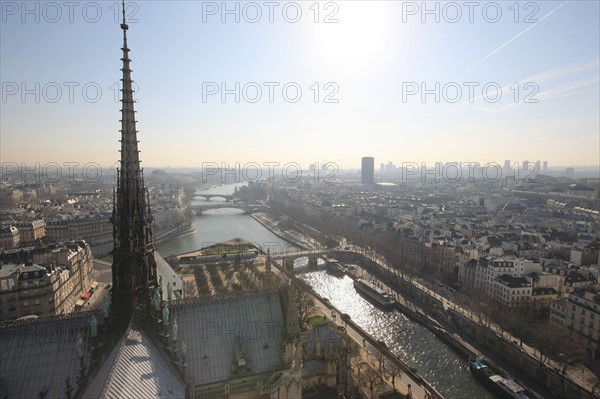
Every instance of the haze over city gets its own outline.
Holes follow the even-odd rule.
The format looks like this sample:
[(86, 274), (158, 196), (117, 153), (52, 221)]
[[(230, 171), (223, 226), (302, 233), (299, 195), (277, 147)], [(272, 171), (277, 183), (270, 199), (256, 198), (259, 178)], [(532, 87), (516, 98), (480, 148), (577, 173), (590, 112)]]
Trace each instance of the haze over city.
[[(332, 162), (343, 168), (359, 168), (360, 157), (371, 154), (378, 162), (501, 162), (505, 160), (547, 160), (551, 166), (599, 165), (599, 2), (588, 1), (455, 4), (389, 1), (275, 4), (222, 2), (178, 1), (129, 2), (131, 53), (136, 92), (139, 137), (144, 143), (141, 158), (146, 167), (198, 167), (204, 162), (297, 162), (301, 164)], [(33, 163), (94, 162), (105, 167), (119, 160), (115, 145), (119, 137), (118, 109), (119, 37), (117, 6), (112, 2), (78, 3), (73, 6), (2, 1), (1, 34), (2, 81), (1, 162)]]

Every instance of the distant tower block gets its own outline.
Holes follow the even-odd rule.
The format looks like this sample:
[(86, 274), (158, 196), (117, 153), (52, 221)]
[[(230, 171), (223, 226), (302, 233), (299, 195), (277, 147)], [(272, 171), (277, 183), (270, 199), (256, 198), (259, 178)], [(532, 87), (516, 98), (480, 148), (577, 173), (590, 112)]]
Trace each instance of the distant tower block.
[(374, 184), (374, 157), (363, 157), (361, 160), (361, 183), (364, 184), (370, 185)]
[(575, 174), (575, 169), (572, 167), (568, 167), (570, 168), (566, 168), (565, 173), (566, 177), (570, 178), (574, 178)]
[(308, 255), (308, 266), (312, 268), (317, 267), (318, 261), (318, 257), (316, 254), (312, 253)]

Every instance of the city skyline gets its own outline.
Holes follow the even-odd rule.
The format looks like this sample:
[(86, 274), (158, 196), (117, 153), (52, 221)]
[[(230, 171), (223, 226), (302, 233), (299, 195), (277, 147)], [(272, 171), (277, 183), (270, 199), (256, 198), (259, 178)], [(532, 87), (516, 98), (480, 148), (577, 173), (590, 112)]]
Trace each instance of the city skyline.
[[(419, 2), (329, 3), (281, 2), (272, 11), (260, 3), (232, 2), (229, 15), (218, 2), (129, 2), (131, 40), (137, 43), (130, 56), (140, 94), (136, 107), (144, 150), (140, 156), (145, 167), (200, 167), (202, 163), (295, 162), (302, 164), (333, 162), (341, 168), (358, 168), (365, 152), (380, 162), (498, 162), (510, 160), (548, 160), (550, 167), (599, 165), (598, 36), (598, 3), (578, 2), (547, 2), (510, 4), (485, 2), (472, 11), (459, 2), (457, 10), (432, 2), (429, 15)], [(119, 137), (117, 118), (119, 66), (113, 44), (117, 39), (116, 3), (78, 3), (72, 10), (60, 4), (54, 10), (43, 3), (2, 3), (2, 79), (1, 162), (78, 162), (113, 166), (120, 156), (113, 148)], [(493, 96), (496, 86), (503, 90), (497, 103)], [(296, 88), (303, 90), (297, 102), (293, 96)], [(221, 98), (222, 88), (235, 91)], [(294, 21), (298, 5), (302, 17)], [(499, 5), (501, 17), (493, 16)]]

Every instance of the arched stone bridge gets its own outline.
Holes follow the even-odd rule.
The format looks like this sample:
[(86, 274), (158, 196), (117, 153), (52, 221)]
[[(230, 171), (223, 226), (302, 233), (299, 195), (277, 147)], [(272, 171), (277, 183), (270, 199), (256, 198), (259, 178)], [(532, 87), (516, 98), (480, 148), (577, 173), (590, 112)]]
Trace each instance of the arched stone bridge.
[(189, 205), (187, 208), (194, 211), (195, 215), (201, 215), (204, 211), (214, 209), (227, 208), (231, 208), (244, 210), (245, 214), (250, 214), (256, 212), (263, 212), (267, 209), (264, 205), (260, 204), (250, 204), (248, 205), (231, 203), (229, 202), (213, 202), (215, 203), (206, 204), (198, 205), (200, 204), (193, 205)]
[(283, 265), (284, 269), (289, 270), (293, 270), (293, 265), (295, 260), (304, 257), (308, 257), (308, 267), (316, 267), (318, 262), (318, 258), (323, 257), (328, 255), (331, 251), (330, 249), (311, 249), (309, 250), (294, 250), (277, 253), (270, 255), (272, 260), (283, 260)]
[(194, 198), (201, 197), (209, 201), (213, 198), (221, 198), (226, 200), (226, 202), (230, 202), (233, 198), (233, 195), (223, 194), (195, 194), (191, 197)]

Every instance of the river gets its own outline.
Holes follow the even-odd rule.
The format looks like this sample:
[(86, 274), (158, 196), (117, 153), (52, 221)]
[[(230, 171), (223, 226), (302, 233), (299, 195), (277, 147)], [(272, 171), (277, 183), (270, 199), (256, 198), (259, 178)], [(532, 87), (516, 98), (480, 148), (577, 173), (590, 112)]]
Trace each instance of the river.
[[(410, 366), (414, 368), (446, 398), (492, 398), (491, 394), (473, 379), (468, 369), (466, 360), (424, 327), (408, 318), (398, 311), (384, 312), (376, 308), (356, 292), (349, 277), (337, 278), (328, 274), (323, 270), (310, 271), (302, 266), (307, 260), (298, 259), (297, 264), (304, 270), (298, 276), (306, 281), (321, 295), (329, 299), (334, 306), (344, 313), (348, 313), (354, 321), (377, 339), (382, 339), (395, 354)], [(193, 251), (207, 245), (235, 238), (242, 238), (254, 243), (264, 249), (269, 248), (272, 253), (292, 247), (241, 210), (228, 208), (205, 211), (202, 215), (195, 215), (194, 221), (196, 232), (158, 245), (158, 249), (163, 256)], [(201, 194), (232, 194), (236, 185), (228, 184), (197, 192)], [(200, 197), (193, 197), (191, 204), (202, 204), (208, 201)], [(215, 197), (210, 199), (211, 204), (225, 199)]]
[[(251, 242), (265, 251), (269, 249), (271, 253), (275, 253), (297, 248), (280, 238), (264, 227), (249, 215), (245, 214), (243, 210), (232, 208), (206, 210), (200, 215), (194, 216), (195, 232), (157, 245), (159, 251), (163, 257), (192, 251), (213, 244), (235, 238), (241, 238)], [(240, 186), (243, 184), (226, 184), (205, 190), (198, 190), (197, 194), (232, 194), (236, 186)], [(195, 205), (212, 204), (227, 201), (223, 198), (215, 197), (207, 200), (202, 197), (192, 197), (190, 204)]]
[(491, 394), (473, 379), (469, 371), (466, 360), (453, 350), (430, 331), (421, 325), (409, 319), (403, 314), (396, 310), (387, 313), (377, 308), (357, 293), (353, 286), (353, 280), (349, 277), (338, 278), (329, 274), (324, 270), (301, 272), (298, 276), (312, 286), (318, 294), (329, 299), (333, 306), (343, 313), (347, 313), (352, 319), (356, 323), (377, 340), (383, 340), (391, 351), (410, 366), (414, 368), (446, 398), (492, 398)]

